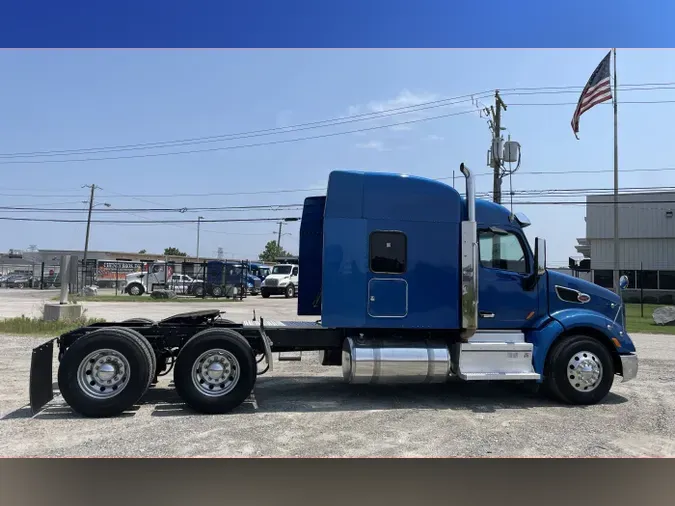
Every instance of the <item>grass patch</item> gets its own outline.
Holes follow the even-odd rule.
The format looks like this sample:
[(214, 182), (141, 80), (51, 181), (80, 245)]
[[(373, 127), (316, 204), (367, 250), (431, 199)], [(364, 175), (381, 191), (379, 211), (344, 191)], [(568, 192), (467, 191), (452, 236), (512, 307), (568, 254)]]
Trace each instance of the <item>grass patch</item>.
[(675, 326), (663, 326), (654, 324), (652, 315), (654, 310), (658, 307), (664, 306), (657, 304), (644, 304), (644, 316), (641, 316), (641, 308), (640, 304), (631, 303), (626, 305), (626, 317), (627, 331), (630, 333), (654, 333), (675, 335)]
[[(226, 303), (238, 302), (240, 299), (214, 298), (207, 297), (203, 299), (195, 297), (179, 297), (172, 299), (155, 299), (147, 295), (139, 296), (121, 295), (113, 295), (81, 296), (73, 295), (69, 296), (69, 302), (103, 302), (136, 303), (165, 303), (169, 302), (186, 303), (191, 303), (208, 302), (221, 304)], [(57, 301), (61, 298), (58, 296), (50, 298), (53, 301)]]
[(0, 333), (10, 335), (56, 336), (77, 328), (104, 321), (106, 320), (83, 317), (73, 320), (68, 320), (46, 321), (41, 318), (31, 318), (23, 316), (0, 320)]

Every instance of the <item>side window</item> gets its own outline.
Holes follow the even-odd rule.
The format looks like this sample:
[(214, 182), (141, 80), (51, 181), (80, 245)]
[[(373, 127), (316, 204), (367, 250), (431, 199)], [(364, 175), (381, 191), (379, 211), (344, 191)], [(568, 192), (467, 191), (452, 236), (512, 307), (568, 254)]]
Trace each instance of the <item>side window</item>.
[(522, 245), (518, 237), (514, 233), (498, 234), (488, 230), (481, 230), (479, 233), (479, 246), (480, 262), (483, 267), (504, 270), (524, 274), (528, 272), (527, 258)]
[(292, 274), (290, 275), (294, 276), (297, 276), (299, 271), (298, 267), (294, 267), (292, 270)]
[(406, 272), (407, 262), (407, 238), (402, 232), (378, 231), (370, 234), (370, 270), (375, 273), (400, 274)]

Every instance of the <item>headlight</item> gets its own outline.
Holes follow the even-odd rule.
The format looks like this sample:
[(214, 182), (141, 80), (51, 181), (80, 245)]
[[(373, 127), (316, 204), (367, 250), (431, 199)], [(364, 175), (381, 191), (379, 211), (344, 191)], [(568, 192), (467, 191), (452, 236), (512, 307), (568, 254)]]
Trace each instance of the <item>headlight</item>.
[(288, 284), (290, 280), (286, 279), (284, 279), (279, 282), (280, 287), (281, 286), (284, 286)]

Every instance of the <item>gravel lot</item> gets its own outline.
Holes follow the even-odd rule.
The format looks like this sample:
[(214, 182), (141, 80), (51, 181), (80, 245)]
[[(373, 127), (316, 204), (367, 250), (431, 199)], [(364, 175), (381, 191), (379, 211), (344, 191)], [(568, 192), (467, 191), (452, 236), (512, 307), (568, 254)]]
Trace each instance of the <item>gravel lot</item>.
[[(252, 400), (231, 414), (219, 416), (198, 415), (187, 410), (176, 396), (167, 377), (147, 394), (137, 409), (121, 417), (103, 420), (84, 419), (74, 414), (57, 396), (42, 413), (32, 419), (27, 408), (30, 350), (45, 339), (25, 337), (0, 336), (0, 456), (562, 456), (675, 456), (675, 337), (637, 334), (634, 338), (641, 360), (638, 378), (626, 384), (616, 383), (604, 404), (588, 407), (570, 407), (554, 404), (516, 385), (451, 383), (438, 386), (406, 387), (361, 387), (342, 384), (340, 368), (320, 366), (316, 357), (305, 353), (302, 362), (275, 362), (275, 372), (260, 377)], [(87, 303), (89, 316), (117, 319), (138, 316), (157, 318), (214, 304)], [(252, 298), (242, 303), (222, 305), (231, 319), (249, 318), (254, 307), (260, 317), (293, 319), (295, 300)], [(0, 293), (0, 317), (28, 314), (53, 293)]]

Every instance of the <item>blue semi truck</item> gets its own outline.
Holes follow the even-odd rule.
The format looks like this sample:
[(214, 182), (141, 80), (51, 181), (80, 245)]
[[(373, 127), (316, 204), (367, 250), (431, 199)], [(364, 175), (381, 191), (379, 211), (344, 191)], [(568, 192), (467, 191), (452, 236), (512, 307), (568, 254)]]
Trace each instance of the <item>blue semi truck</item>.
[(36, 412), (52, 398), (52, 357), (54, 342), (59, 346), (58, 386), (65, 400), (76, 411), (87, 416), (112, 416), (129, 408), (163, 375), (172, 370), (176, 392), (191, 408), (203, 413), (224, 413), (240, 405), (253, 391), (258, 376), (273, 369), (273, 352), (319, 351), (322, 366), (341, 366), (345, 381), (358, 384), (435, 383), (450, 381), (529, 381), (560, 402), (587, 406), (604, 400), (618, 374), (625, 382), (636, 377), (638, 364), (635, 347), (625, 329), (625, 310), (620, 296), (597, 285), (546, 269), (545, 241), (537, 238), (532, 249), (523, 233), (530, 221), (495, 203), (475, 199), (473, 174), (462, 164), (467, 190), (465, 198), (451, 186), (434, 180), (398, 174), (335, 171), (330, 174), (326, 195), (305, 199), (300, 232), (303, 292), (299, 292), (297, 312), (302, 316), (315, 316), (317, 321), (276, 321), (257, 318), (239, 323), (224, 319), (218, 310), (196, 311), (173, 316), (158, 322), (136, 319), (118, 323), (98, 323), (66, 333), (34, 349), (31, 371), (31, 408)]

